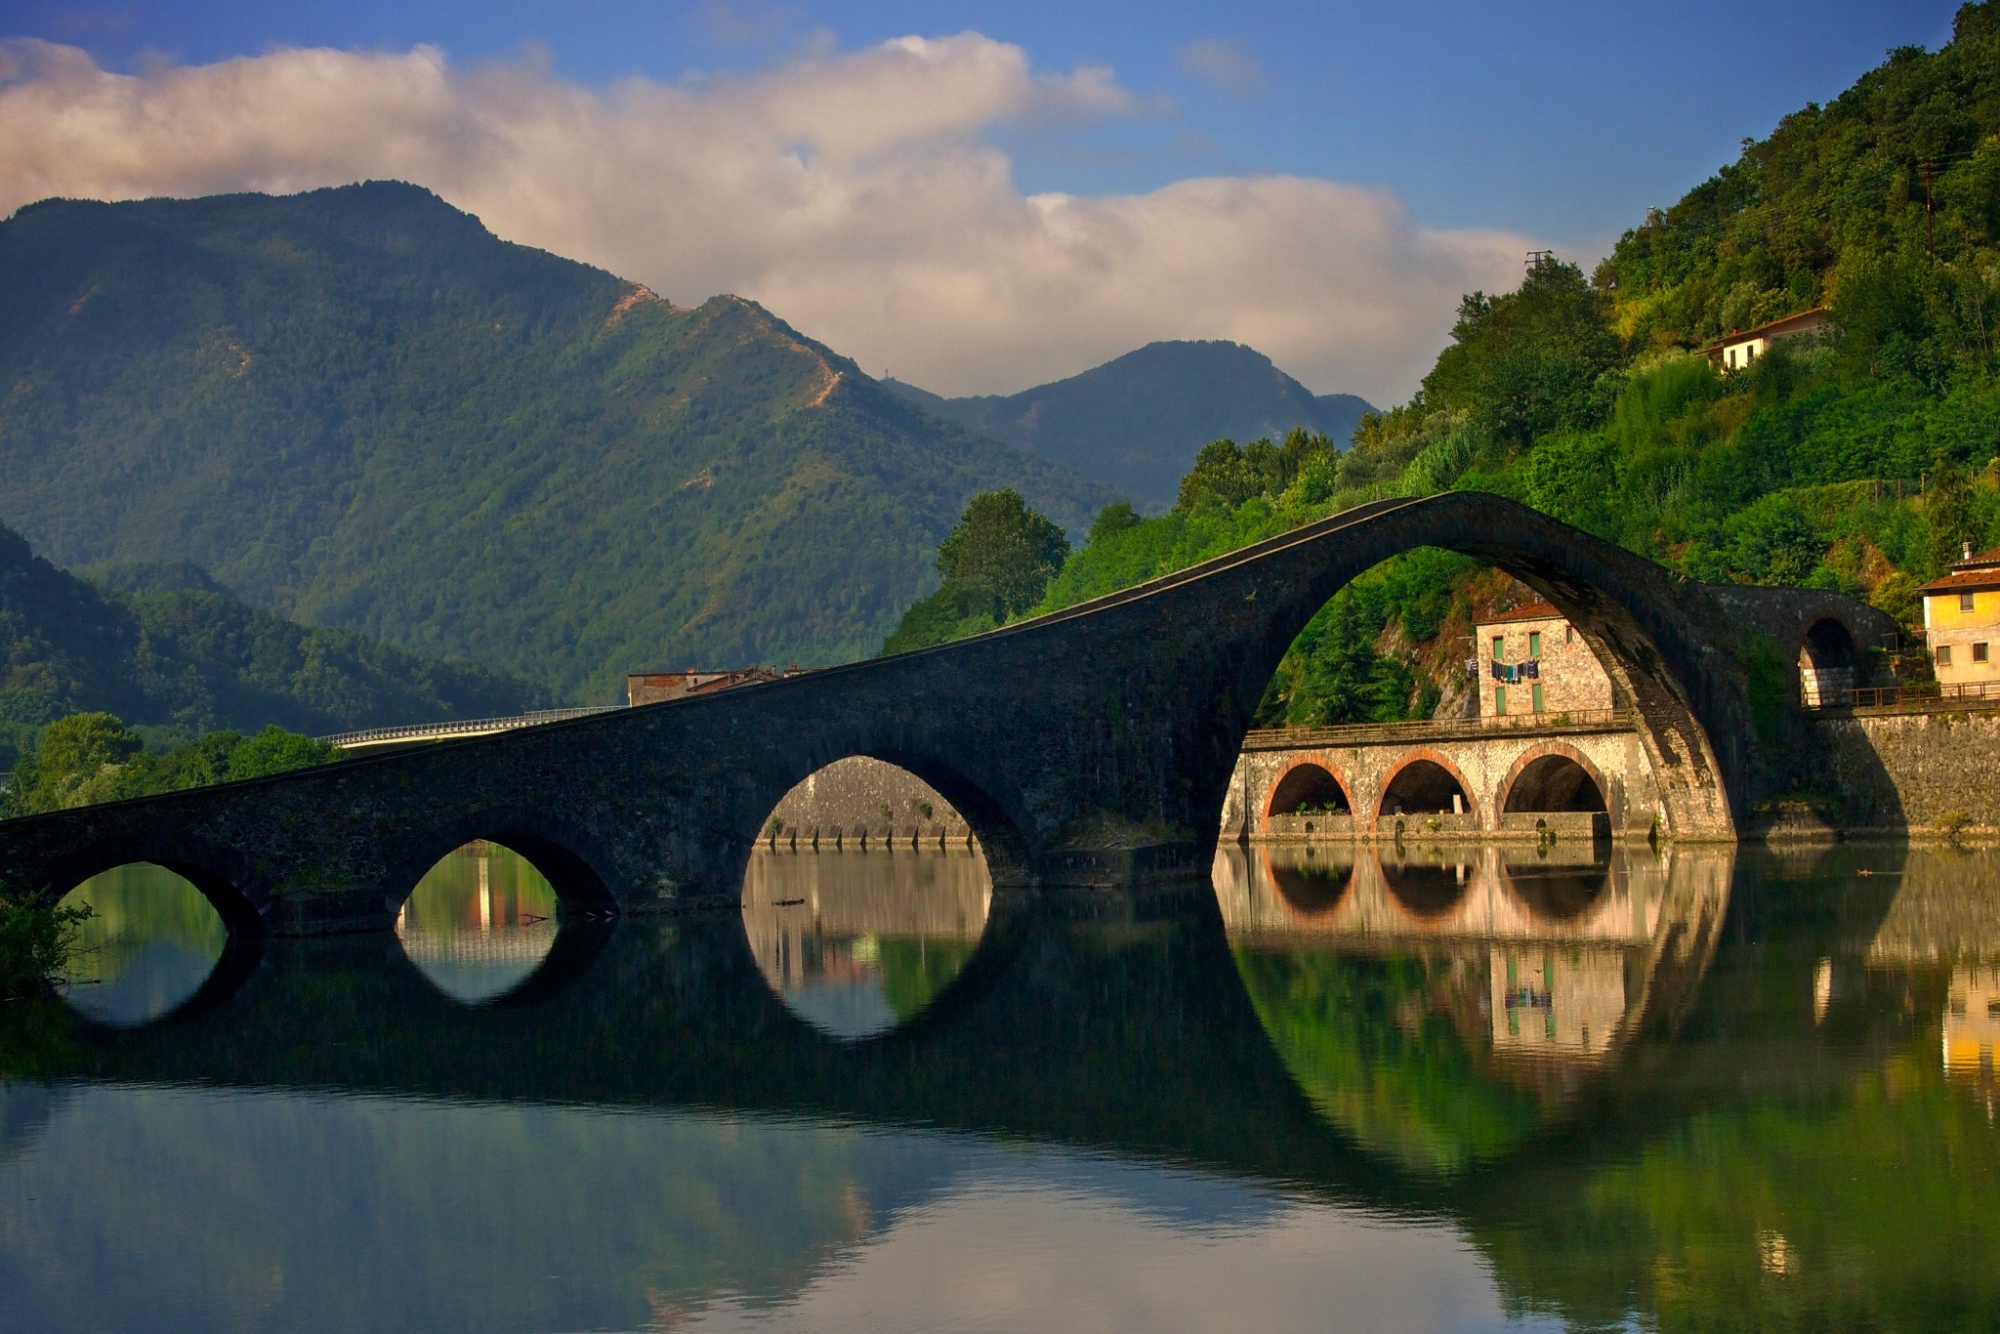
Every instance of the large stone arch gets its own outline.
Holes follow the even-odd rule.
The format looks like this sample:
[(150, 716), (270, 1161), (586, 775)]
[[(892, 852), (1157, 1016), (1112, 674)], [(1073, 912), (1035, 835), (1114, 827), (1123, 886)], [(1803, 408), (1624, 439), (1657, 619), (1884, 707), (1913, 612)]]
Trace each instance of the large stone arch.
[(198, 834), (182, 831), (128, 831), (112, 829), (60, 855), (41, 868), (40, 883), (29, 886), (28, 898), (57, 899), (92, 877), (121, 866), (146, 863), (162, 867), (194, 885), (214, 907), (231, 936), (261, 933), (270, 899), (250, 856)]

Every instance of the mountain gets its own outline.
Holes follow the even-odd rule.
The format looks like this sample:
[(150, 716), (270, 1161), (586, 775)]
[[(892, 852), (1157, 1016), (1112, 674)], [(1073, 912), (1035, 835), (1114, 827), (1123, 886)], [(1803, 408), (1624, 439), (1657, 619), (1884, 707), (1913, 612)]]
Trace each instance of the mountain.
[(21, 536), (0, 526), (0, 769), (9, 768), (22, 738), (35, 727), (73, 711), (104, 710), (173, 739), (224, 727), (253, 732), (268, 724), (318, 734), (364, 726), (517, 713), (542, 701), (536, 686), (471, 667), (421, 659), (351, 632), (303, 627), (216, 593), (183, 588), (131, 595), (88, 582), (35, 555)]
[(57, 563), (80, 568), (197, 566), (248, 602), (302, 622), (355, 629), (424, 656), (453, 657), (549, 684), (565, 700), (613, 700), (627, 671), (643, 667), (833, 661), (869, 653), (933, 575), (930, 553), (972, 494), (1008, 485), (1072, 531), (1117, 494), (1034, 455), (926, 414), (750, 301), (722, 295), (690, 309), (598, 269), (496, 239), (476, 220), (413, 185), (370, 183), (285, 197), (246, 195), (111, 204), (53, 199), (21, 209), (0, 228), (0, 513)]
[(1245, 442), (1259, 438), (1281, 439), (1295, 426), (1322, 433), (1344, 446), (1370, 404), (1348, 393), (1316, 396), (1254, 349), (1226, 341), (1155, 342), (1076, 376), (1009, 395), (948, 399), (890, 379), (885, 384), (931, 413), (956, 420), (976, 432), (1032, 450), (1079, 473), (1161, 507), (1172, 504), (1178, 483), (1203, 445), (1223, 437)]

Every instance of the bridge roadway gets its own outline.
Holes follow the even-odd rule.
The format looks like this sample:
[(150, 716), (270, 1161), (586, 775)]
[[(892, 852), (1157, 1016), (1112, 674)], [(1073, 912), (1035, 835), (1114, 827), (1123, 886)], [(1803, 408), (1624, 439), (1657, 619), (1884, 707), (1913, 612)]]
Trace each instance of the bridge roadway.
[(735, 905), (754, 840), (781, 797), (807, 775), (846, 755), (870, 755), (915, 772), (966, 817), (989, 861), (997, 899), (1029, 894), (1124, 911), (1133, 892), (1170, 882), (1205, 886), (1235, 763), (1264, 689), (1295, 636), (1337, 590), (1379, 562), (1422, 545), (1454, 549), (1512, 573), (1555, 605), (1588, 641), (1633, 720), (1659, 789), (1662, 834), (1678, 840), (1734, 841), (1757, 800), (1811, 776), (1811, 731), (1797, 715), (1799, 657), (1855, 656), (1894, 629), (1886, 618), (1853, 600), (1815, 591), (1705, 586), (1499, 496), (1454, 493), (1365, 505), (1132, 589), (952, 644), (687, 699), (369, 757), (276, 777), (0, 823), (0, 897), (50, 898), (109, 866), (147, 860), (181, 873), (210, 897), (232, 929), (304, 934), (387, 929), (412, 886), (444, 853), (478, 837), (509, 845), (538, 864), (570, 913), (607, 914)]

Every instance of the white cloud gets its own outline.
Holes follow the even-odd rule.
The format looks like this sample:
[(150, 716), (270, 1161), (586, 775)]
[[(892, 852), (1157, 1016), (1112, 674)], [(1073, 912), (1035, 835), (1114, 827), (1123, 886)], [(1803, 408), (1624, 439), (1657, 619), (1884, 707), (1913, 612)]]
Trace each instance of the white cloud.
[(946, 393), (1007, 391), (1077, 371), (1156, 338), (1230, 338), (1256, 346), (1318, 390), (1347, 389), (1386, 403), (1405, 397), (1442, 343), (1460, 292), (1515, 282), (1527, 240), (1500, 232), (1424, 230), (1386, 190), (1290, 176), (1195, 178), (1133, 196), (1022, 195), (988, 133), (1008, 123), (1061, 123), (1151, 110), (1101, 67), (1038, 74), (1022, 49), (970, 33), (941, 39), (904, 38), (857, 52), (815, 50), (760, 72), (589, 89), (559, 80), (533, 61), (460, 71), (433, 47), (388, 54), (301, 49), (125, 76), (100, 69), (78, 49), (25, 40), (0, 45), (0, 212), (52, 195), (116, 199), (240, 190), (290, 191), (375, 177), (414, 180), (477, 215), (498, 235), (601, 265), (687, 303), (724, 290), (749, 296), (864, 364)]

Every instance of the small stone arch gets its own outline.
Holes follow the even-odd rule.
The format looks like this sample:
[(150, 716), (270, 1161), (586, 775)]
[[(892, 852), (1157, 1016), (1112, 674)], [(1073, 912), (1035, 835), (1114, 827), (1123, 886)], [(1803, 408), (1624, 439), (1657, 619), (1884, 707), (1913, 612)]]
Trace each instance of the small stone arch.
[(1831, 707), (1839, 704), (1852, 689), (1861, 683), (1862, 654), (1852, 628), (1836, 615), (1824, 614), (1813, 620), (1806, 628), (1795, 655), (1800, 681), (1800, 701), (1807, 708)]
[(620, 912), (620, 903), (608, 877), (598, 869), (609, 861), (596, 853), (592, 837), (549, 813), (525, 808), (487, 808), (431, 827), (391, 862), (393, 881), (385, 908), (391, 919), (422, 877), (445, 856), (468, 843), (481, 840), (506, 847), (532, 864), (552, 885), (565, 916), (612, 916)]
[(1260, 818), (1263, 831), (1268, 833), (1271, 816), (1293, 813), (1303, 805), (1330, 797), (1338, 797), (1340, 808), (1352, 814), (1355, 809), (1352, 787), (1335, 763), (1323, 755), (1314, 753), (1295, 757), (1273, 780), (1267, 789)]
[(266, 901), (240, 855), (198, 839), (113, 838), (95, 841), (52, 863), (40, 893), (52, 902), (92, 877), (125, 865), (144, 863), (160, 866), (194, 885), (215, 909), (230, 935), (262, 933), (267, 927), (263, 912)]
[[(1580, 749), (1561, 741), (1543, 741), (1528, 748), (1513, 763), (1499, 787), (1496, 803), (1500, 812), (1565, 811), (1610, 811), (1613, 791), (1600, 769)], [(1594, 804), (1569, 804), (1582, 794), (1564, 783), (1565, 777), (1579, 776), (1592, 784)], [(1556, 771), (1571, 766), (1580, 774), (1564, 775)]]
[[(1379, 830), (1385, 817), (1392, 819), (1395, 813), (1390, 811), (1391, 802), (1403, 797), (1397, 786), (1399, 779), (1406, 780), (1403, 791), (1413, 794), (1417, 800), (1430, 800), (1434, 789), (1444, 792), (1445, 804), (1439, 809), (1449, 813), (1449, 790), (1429, 771), (1438, 771), (1455, 787), (1465, 806), (1465, 813), (1478, 818), (1481, 814), (1479, 803), (1462, 771), (1449, 756), (1431, 747), (1416, 747), (1402, 755), (1384, 777), (1374, 817), (1375, 827)], [(1418, 781), (1412, 784), (1405, 776)], [(1402, 813), (1425, 813), (1406, 810)]]

